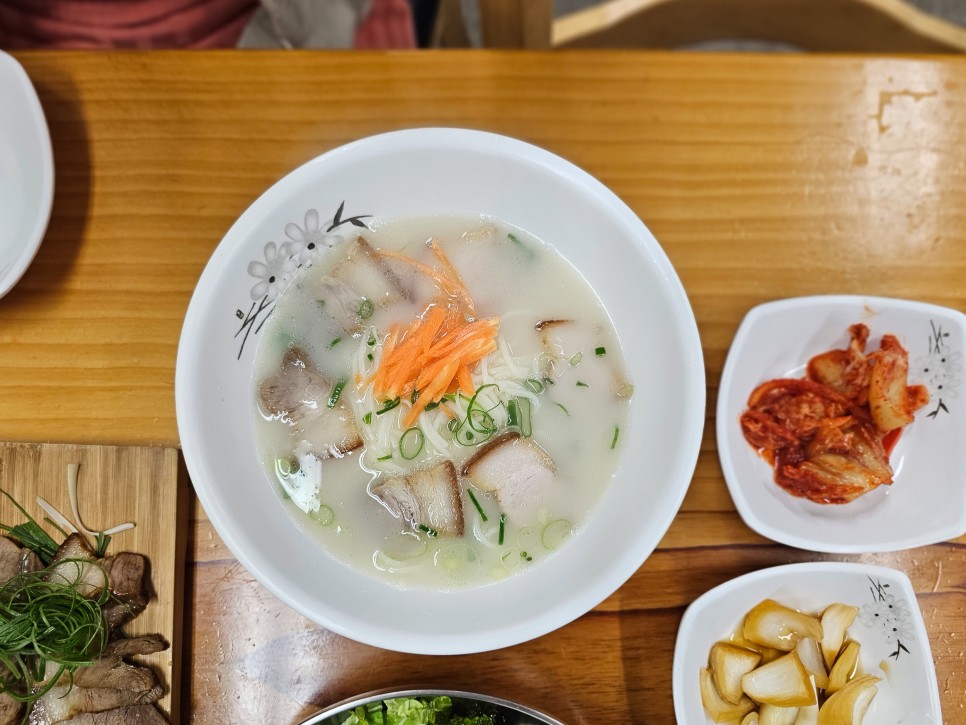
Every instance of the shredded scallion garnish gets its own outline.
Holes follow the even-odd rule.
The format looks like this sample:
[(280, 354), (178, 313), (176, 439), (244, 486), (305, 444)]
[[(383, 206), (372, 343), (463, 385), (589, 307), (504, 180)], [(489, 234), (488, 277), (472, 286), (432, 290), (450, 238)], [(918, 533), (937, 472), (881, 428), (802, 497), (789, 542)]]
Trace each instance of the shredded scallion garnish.
[(539, 380), (532, 378), (525, 380), (525, 385), (531, 389), (534, 393), (539, 394), (543, 392), (544, 388), (544, 384)]
[(505, 535), (505, 513), (501, 513), (499, 523), (498, 544), (503, 546)]
[(424, 524), (419, 524), (418, 527), (421, 531), (425, 532), (430, 538), (436, 538), (438, 535), (438, 531)]
[(376, 415), (381, 415), (392, 410), (400, 405), (400, 399), (397, 397), (393, 399), (385, 401), (382, 408), (376, 411)]
[(562, 404), (558, 402), (556, 404), (569, 418), (570, 414), (567, 408)]
[(342, 341), (342, 337), (337, 337), (332, 340), (329, 345), (329, 349), (333, 349), (334, 348)]
[(615, 426), (614, 432), (610, 448), (615, 449), (618, 442), (620, 432), (620, 428), (617, 426)]
[(347, 381), (344, 379), (340, 379), (334, 386), (330, 395), (327, 405), (328, 408), (333, 408), (337, 405)]
[(472, 502), (477, 510), (483, 522), (487, 522), (488, 518), (483, 509), (472, 490), (472, 489), (467, 488), (467, 493)]
[(406, 460), (412, 460), (421, 452), (424, 445), (425, 439), (423, 431), (417, 427), (411, 427), (402, 434), (399, 444), (400, 455)]
[(391, 453), (377, 458), (377, 461), (384, 461), (389, 460), (393, 457)]

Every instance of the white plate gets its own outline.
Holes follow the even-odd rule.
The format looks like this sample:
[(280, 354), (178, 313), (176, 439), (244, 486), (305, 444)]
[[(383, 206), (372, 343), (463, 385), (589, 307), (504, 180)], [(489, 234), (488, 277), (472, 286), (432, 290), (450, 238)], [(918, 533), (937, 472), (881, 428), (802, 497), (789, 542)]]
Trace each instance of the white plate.
[(6, 294), (20, 279), (37, 253), (49, 220), (53, 196), (54, 173), (50, 137), (41, 105), (26, 73), (14, 58), (0, 51), (0, 221), (0, 291), (0, 297)]
[[(694, 318), (680, 282), (658, 243), (631, 210), (594, 178), (553, 154), (522, 142), (482, 132), (450, 129), (419, 129), (376, 136), (341, 147), (298, 168), (262, 195), (229, 230), (203, 273), (188, 310), (179, 347), (176, 377), (177, 416), (184, 455), (198, 496), (217, 531), (241, 563), (280, 599), (321, 625), (352, 638), (389, 649), (437, 654), (483, 651), (519, 643), (560, 627), (597, 605), (631, 576), (655, 547), (679, 508), (695, 466), (703, 426), (705, 391), (701, 349)], [(620, 335), (634, 389), (619, 472), (582, 531), (556, 554), (526, 573), (484, 587), (443, 592), (397, 589), (332, 560), (283, 510), (256, 456), (252, 418), (252, 367), (258, 333), (292, 261), (278, 254), (287, 232), (301, 238), (305, 224), (315, 229), (320, 219), (337, 219), (344, 225), (365, 214), (388, 218), (420, 214), (482, 212), (519, 227), (556, 247), (598, 291)]]
[(937, 682), (927, 634), (912, 585), (904, 574), (893, 569), (856, 564), (828, 562), (789, 565), (762, 570), (726, 582), (696, 599), (685, 612), (677, 636), (673, 668), (673, 695), (677, 722), (682, 725), (713, 725), (704, 710), (699, 691), (699, 670), (707, 665), (710, 648), (715, 642), (726, 639), (738, 630), (746, 613), (763, 599), (770, 598), (789, 607), (816, 614), (832, 603), (842, 603), (859, 607), (860, 611), (849, 632), (849, 637), (860, 643), (860, 670), (883, 678), (862, 725), (941, 725), (942, 719)]
[[(799, 548), (832, 553), (859, 553), (906, 549), (955, 538), (966, 532), (966, 401), (962, 396), (963, 352), (966, 341), (966, 316), (957, 311), (929, 304), (894, 299), (854, 296), (818, 296), (782, 300), (752, 308), (741, 324), (727, 357), (720, 385), (716, 416), (717, 444), (724, 476), (738, 511), (748, 526), (770, 539)], [(867, 350), (877, 349), (882, 334), (895, 334), (909, 353), (909, 383), (926, 385), (931, 399), (903, 432), (890, 457), (895, 483), (880, 487), (845, 505), (823, 505), (790, 495), (774, 483), (774, 471), (745, 440), (738, 422), (752, 390), (764, 381), (782, 377), (802, 378), (809, 358), (822, 352), (848, 346), (848, 326), (862, 321), (871, 329)]]

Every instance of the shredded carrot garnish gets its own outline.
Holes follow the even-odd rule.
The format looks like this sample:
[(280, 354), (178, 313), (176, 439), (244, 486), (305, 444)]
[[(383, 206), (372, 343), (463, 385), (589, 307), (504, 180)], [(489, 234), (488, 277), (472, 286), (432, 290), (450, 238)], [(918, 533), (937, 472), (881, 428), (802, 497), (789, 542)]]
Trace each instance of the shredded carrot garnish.
[(429, 403), (438, 403), (445, 394), (459, 391), (471, 396), (475, 391), (471, 372), (478, 362), (497, 348), (496, 337), (499, 326), (499, 318), (476, 319), (473, 300), (455, 268), (434, 239), (428, 243), (439, 262), (438, 270), (396, 252), (379, 251), (380, 255), (404, 262), (435, 282), (438, 292), (434, 299), (403, 332), (394, 324), (387, 336), (378, 368), (368, 381), (372, 383), (374, 396), (378, 399), (410, 398), (418, 390), (418, 396), (403, 421), (405, 426), (412, 426)]

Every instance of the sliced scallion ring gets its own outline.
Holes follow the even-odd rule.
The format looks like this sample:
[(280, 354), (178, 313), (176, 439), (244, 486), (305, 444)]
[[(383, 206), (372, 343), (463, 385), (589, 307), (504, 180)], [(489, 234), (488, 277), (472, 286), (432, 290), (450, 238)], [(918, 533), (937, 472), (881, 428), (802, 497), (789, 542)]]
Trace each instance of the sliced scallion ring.
[(370, 318), (374, 312), (374, 304), (368, 299), (364, 299), (360, 304), (358, 311), (359, 317), (364, 320)]
[(399, 451), (403, 459), (408, 460), (412, 460), (422, 451), (425, 441), (425, 437), (423, 431), (417, 427), (411, 427), (404, 432), (401, 437), (399, 443)]
[(309, 513), (309, 518), (322, 526), (327, 526), (333, 523), (335, 517), (334, 512), (328, 505), (321, 505), (317, 511), (313, 511)]
[(537, 379), (533, 378), (529, 378), (524, 383), (527, 387), (535, 393), (538, 394), (542, 393), (545, 387), (543, 382)]
[(545, 526), (541, 535), (541, 542), (546, 549), (551, 550), (557, 549), (563, 540), (572, 533), (573, 529), (572, 523), (565, 519), (557, 519), (549, 523)]

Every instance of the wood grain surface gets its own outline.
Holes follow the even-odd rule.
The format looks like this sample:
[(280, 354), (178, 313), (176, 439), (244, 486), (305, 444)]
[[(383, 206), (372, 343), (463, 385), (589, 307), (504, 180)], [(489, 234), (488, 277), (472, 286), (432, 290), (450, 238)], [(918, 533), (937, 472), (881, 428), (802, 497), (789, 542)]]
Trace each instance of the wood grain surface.
[[(153, 668), (164, 682), (167, 692), (160, 704), (168, 713), (179, 709), (181, 636), (183, 588), (187, 517), (178, 512), (178, 451), (172, 448), (13, 443), (0, 443), (0, 487), (16, 501), (37, 521), (44, 521), (45, 513), (35, 501), (40, 496), (73, 521), (67, 483), (67, 465), (78, 463), (78, 509), (84, 525), (94, 531), (105, 530), (126, 522), (135, 522), (135, 528), (113, 536), (107, 553), (133, 552), (148, 556), (151, 597), (147, 608), (123, 629), (130, 635), (160, 633), (170, 645), (166, 651), (138, 658)], [(15, 526), (26, 519), (5, 496), (0, 501), (0, 522)], [(58, 542), (60, 534), (47, 527)]]
[(952, 59), (579, 52), (528, 53), (470, 51), (423, 53), (38, 53), (18, 55), (36, 85), (51, 126), (58, 184), (49, 232), (32, 268), (0, 305), (0, 439), (175, 446), (174, 363), (181, 321), (196, 280), (214, 247), (237, 216), (269, 185), (298, 164), (349, 140), (390, 129), (435, 125), (481, 128), (534, 142), (578, 164), (608, 185), (645, 221), (666, 250), (689, 294), (702, 338), (708, 385), (708, 424), (694, 477), (683, 507), (655, 553), (621, 589), (585, 617), (536, 641), (488, 654), (457, 657), (405, 656), (360, 645), (321, 629), (281, 605), (236, 562), (198, 507), (194, 508), (185, 601), (186, 642), (183, 693), (185, 719), (200, 723), (295, 722), (322, 705), (370, 689), (416, 683), (477, 689), (527, 702), (571, 723), (673, 723), (670, 681), (675, 632), (685, 607), (702, 592), (739, 574), (782, 563), (823, 559), (862, 561), (900, 568), (914, 581), (930, 636), (946, 723), (966, 723), (966, 554), (963, 539), (905, 552), (827, 557), (774, 544), (749, 531), (736, 513), (722, 478), (715, 449), (713, 412), (723, 360), (742, 316), (757, 303), (802, 294), (855, 293), (925, 300), (966, 311), (966, 60)]

